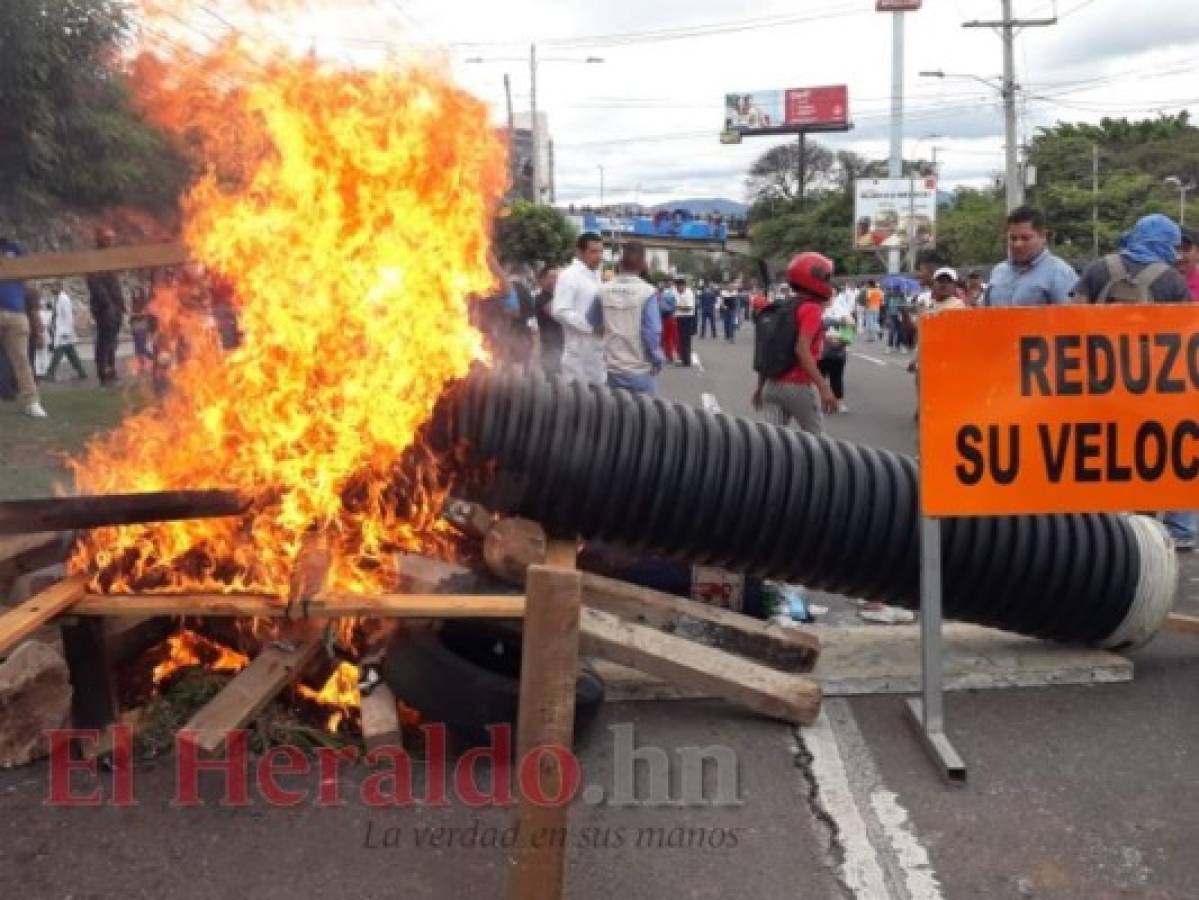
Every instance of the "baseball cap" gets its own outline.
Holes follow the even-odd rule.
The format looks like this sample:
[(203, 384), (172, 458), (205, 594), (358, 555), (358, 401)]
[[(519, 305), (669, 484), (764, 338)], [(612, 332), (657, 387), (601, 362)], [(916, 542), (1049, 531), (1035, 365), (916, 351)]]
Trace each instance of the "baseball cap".
[(934, 280), (946, 277), (955, 282), (959, 279), (955, 269), (948, 267), (943, 267), (935, 271)]

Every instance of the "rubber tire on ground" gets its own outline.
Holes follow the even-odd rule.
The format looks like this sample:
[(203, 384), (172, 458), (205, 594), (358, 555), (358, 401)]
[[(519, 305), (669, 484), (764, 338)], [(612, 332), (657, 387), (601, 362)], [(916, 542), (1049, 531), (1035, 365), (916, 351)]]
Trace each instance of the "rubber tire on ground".
[[(441, 722), (471, 747), (491, 744), (488, 725), (511, 724), (514, 741), (517, 720), (521, 650), (521, 629), (520, 622), (448, 620), (439, 632), (397, 633), (388, 646), (382, 669), (384, 679), (396, 696), (419, 711), (427, 722)], [(585, 666), (577, 677), (575, 703), (575, 744), (585, 737), (605, 698), (605, 685), (597, 673)]]

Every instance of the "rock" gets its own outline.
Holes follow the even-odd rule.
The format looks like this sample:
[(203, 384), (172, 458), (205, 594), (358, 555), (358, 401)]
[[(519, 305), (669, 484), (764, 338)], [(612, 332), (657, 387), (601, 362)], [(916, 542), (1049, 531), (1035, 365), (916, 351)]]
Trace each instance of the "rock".
[(62, 727), (69, 716), (72, 693), (66, 664), (62, 657), (47, 645), (34, 641), (27, 641), (15, 649), (0, 666), (0, 767), (8, 768), (29, 763), (48, 754), (47, 730)]

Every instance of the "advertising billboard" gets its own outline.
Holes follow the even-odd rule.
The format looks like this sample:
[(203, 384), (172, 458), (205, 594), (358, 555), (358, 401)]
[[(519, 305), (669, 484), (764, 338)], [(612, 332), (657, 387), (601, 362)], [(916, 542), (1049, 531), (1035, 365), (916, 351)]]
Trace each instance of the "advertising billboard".
[(725, 94), (724, 131), (745, 135), (798, 133), (802, 131), (849, 131), (848, 88), (844, 85), (826, 86)]
[(918, 250), (935, 246), (937, 180), (931, 178), (861, 179), (855, 183), (855, 206), (853, 242), (856, 249), (867, 251), (886, 248), (908, 248), (911, 239)]

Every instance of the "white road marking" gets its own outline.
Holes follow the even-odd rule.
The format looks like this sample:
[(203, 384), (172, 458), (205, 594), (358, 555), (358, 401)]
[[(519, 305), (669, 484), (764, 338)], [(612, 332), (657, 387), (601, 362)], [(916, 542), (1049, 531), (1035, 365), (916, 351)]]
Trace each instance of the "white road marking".
[(906, 888), (911, 900), (942, 900), (943, 896), (938, 878), (932, 867), (928, 852), (911, 830), (907, 811), (899, 804), (897, 795), (890, 791), (881, 790), (871, 793), (870, 803), (892, 846), (903, 874)]
[(698, 354), (692, 351), (692, 366), (697, 369), (699, 373), (704, 373), (704, 369), (702, 363)]
[(822, 711), (813, 725), (803, 729), (803, 740), (812, 756), (811, 772), (819, 787), (821, 805), (837, 825), (844, 854), (839, 875), (844, 884), (856, 897), (873, 900), (890, 896), (879, 860), (853, 796), (837, 741), (826, 713)]
[(860, 352), (854, 351), (850, 354), (856, 358), (865, 360), (881, 367), (886, 367), (889, 363), (886, 361)]

